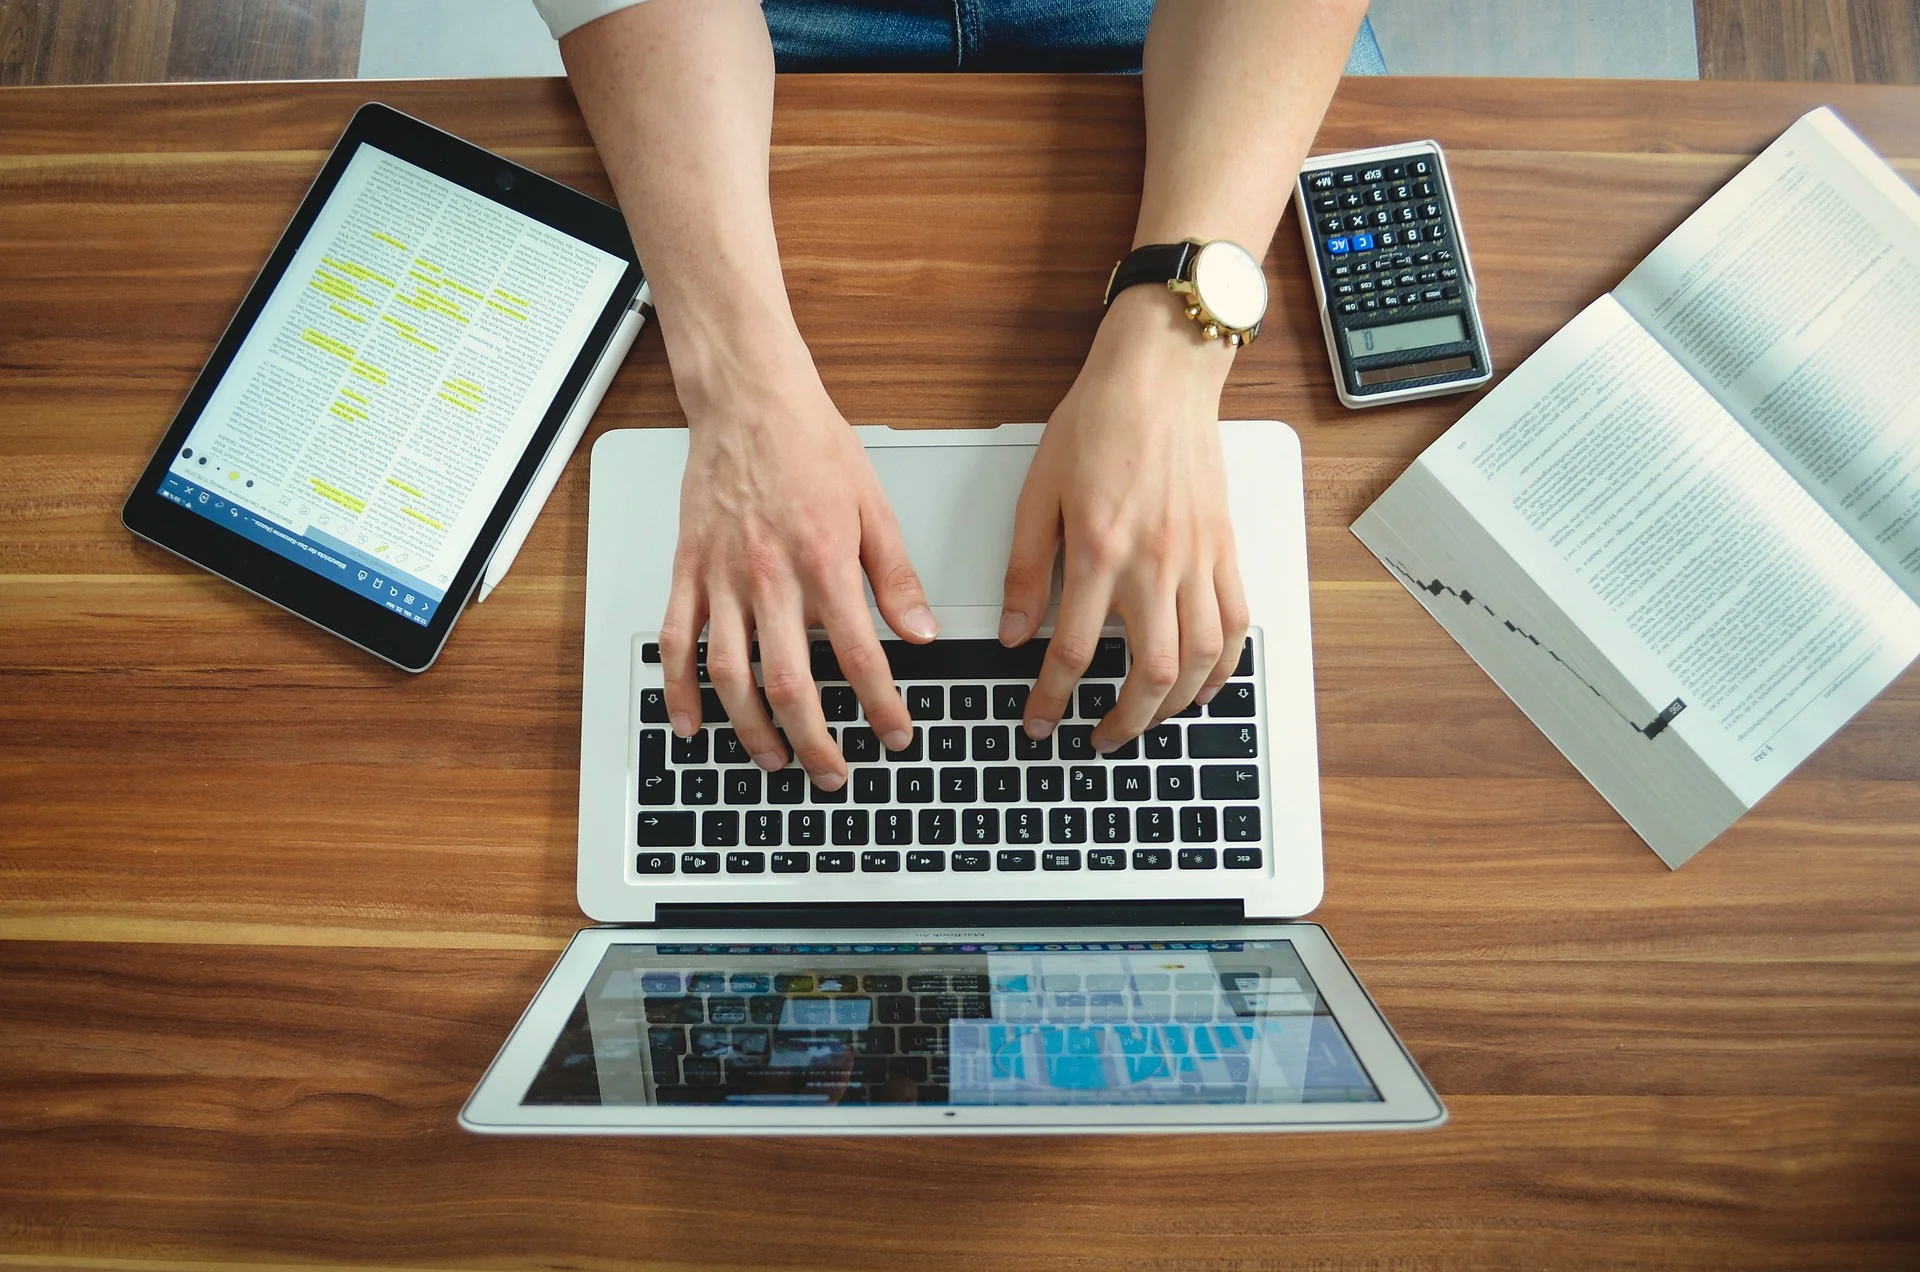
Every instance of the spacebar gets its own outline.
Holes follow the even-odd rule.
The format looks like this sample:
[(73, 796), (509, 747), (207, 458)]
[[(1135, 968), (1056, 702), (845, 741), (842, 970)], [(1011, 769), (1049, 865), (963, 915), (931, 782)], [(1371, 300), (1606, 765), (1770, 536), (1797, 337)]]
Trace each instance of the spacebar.
[[(950, 639), (919, 645), (897, 640), (882, 640), (895, 680), (1032, 680), (1037, 677), (1050, 641), (1039, 638), (1011, 650), (990, 639)], [(1101, 638), (1086, 676), (1118, 679), (1126, 673), (1125, 643), (1121, 637)], [(845, 681), (829, 641), (815, 640), (811, 647), (812, 675), (817, 682)]]

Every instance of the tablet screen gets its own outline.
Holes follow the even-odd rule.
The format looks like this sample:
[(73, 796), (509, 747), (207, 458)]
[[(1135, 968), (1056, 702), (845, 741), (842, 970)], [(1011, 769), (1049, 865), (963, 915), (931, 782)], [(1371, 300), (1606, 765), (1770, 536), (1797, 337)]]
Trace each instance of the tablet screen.
[(361, 143), (194, 425), (168, 463), (158, 494), (424, 627), (431, 620), (624, 272), (628, 262), (368, 144)]

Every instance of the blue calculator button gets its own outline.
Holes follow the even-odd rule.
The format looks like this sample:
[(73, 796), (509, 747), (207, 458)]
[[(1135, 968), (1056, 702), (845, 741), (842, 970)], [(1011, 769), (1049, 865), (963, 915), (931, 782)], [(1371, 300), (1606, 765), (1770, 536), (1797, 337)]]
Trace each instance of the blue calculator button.
[(1353, 235), (1351, 241), (1352, 251), (1371, 251), (1374, 246), (1374, 237), (1370, 232)]
[(1326, 248), (1329, 255), (1334, 256), (1340, 256), (1348, 253), (1351, 244), (1347, 237), (1340, 237), (1332, 237), (1326, 240)]

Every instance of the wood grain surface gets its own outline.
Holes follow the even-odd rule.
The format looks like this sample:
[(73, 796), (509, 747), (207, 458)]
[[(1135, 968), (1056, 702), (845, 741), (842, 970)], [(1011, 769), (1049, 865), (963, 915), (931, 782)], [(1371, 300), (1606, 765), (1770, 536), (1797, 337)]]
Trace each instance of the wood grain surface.
[[(1334, 400), (1296, 226), (1286, 221), (1267, 262), (1277, 295), (1266, 338), (1240, 355), (1225, 413), (1289, 420), (1304, 441), (1328, 878), (1325, 923), (1454, 1112), (1445, 1129), (1411, 1135), (947, 1140), (492, 1142), (460, 1133), (454, 1113), (571, 932), (587, 465), (572, 465), (504, 585), (463, 619), (434, 671), (408, 678), (127, 536), (116, 508), (351, 109), (377, 97), (604, 197), (608, 188), (563, 83), (499, 82), (0, 89), (0, 940), (0, 1265), (67, 1267), (1069, 1268), (1910, 1267), (1920, 1262), (1920, 745), (1920, 674), (1910, 673), (1720, 841), (1672, 874), (1346, 531), (1350, 520), (1469, 404), (1462, 398), (1352, 414)], [(773, 195), (794, 306), (834, 396), (852, 421), (950, 427), (1044, 418), (1077, 370), (1108, 268), (1127, 243), (1142, 158), (1138, 82), (1119, 78), (809, 78), (779, 85)], [(1449, 149), (1496, 359), (1509, 369), (1628, 268), (1801, 111), (1829, 101), (1905, 173), (1920, 180), (1920, 91), (1799, 85), (1365, 80), (1344, 84), (1318, 140), (1322, 150), (1434, 135)], [(612, 387), (594, 429), (682, 424), (657, 337), (645, 337)]]

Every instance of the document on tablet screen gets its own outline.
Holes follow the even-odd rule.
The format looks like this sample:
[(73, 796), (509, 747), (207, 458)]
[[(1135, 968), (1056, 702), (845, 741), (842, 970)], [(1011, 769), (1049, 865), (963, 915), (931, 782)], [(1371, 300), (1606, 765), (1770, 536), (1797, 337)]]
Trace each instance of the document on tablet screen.
[(358, 149), (168, 470), (161, 494), (422, 625), (427, 625), (627, 266), (624, 260), (364, 143)]

